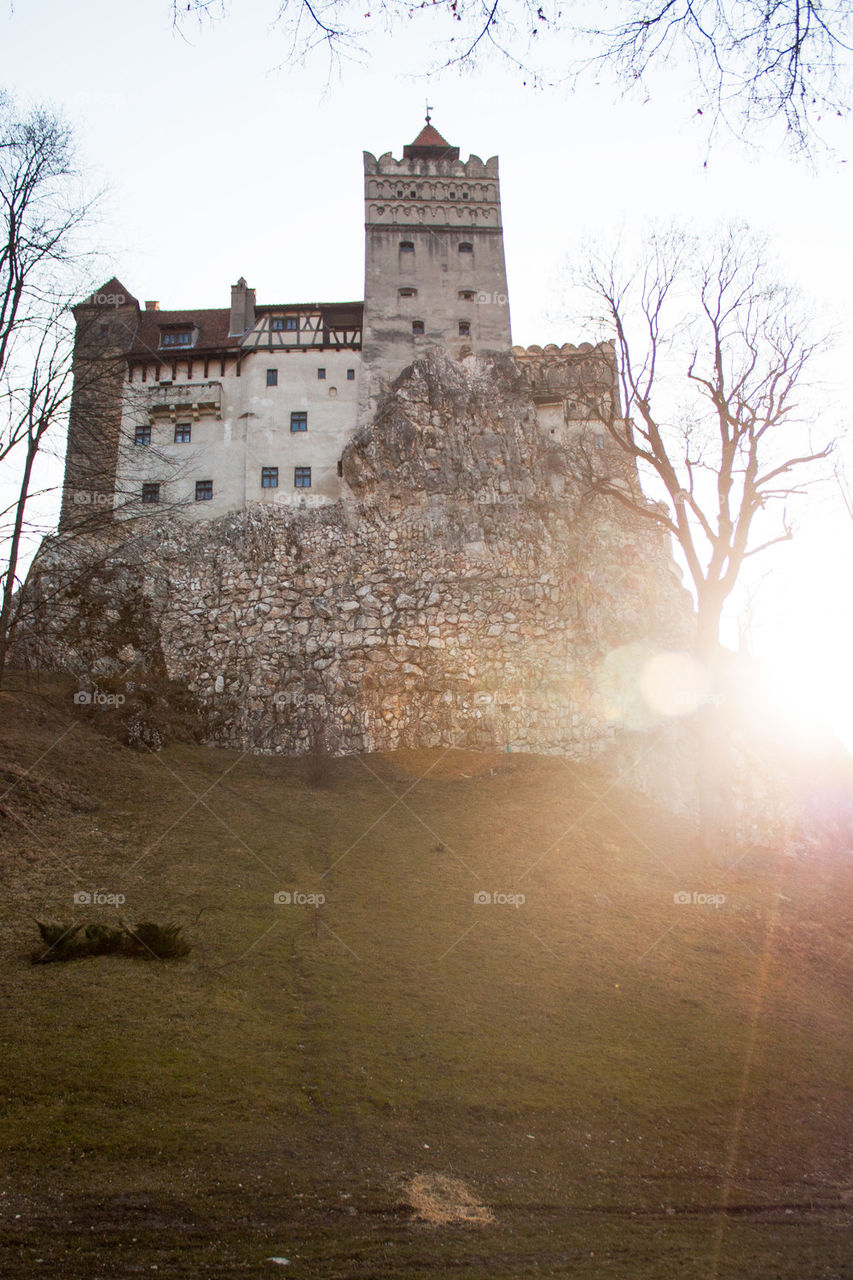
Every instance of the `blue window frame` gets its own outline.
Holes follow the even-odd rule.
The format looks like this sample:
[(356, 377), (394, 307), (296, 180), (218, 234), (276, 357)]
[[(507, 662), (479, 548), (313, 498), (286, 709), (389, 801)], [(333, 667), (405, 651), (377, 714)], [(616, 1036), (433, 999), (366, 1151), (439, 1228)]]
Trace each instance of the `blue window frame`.
[(294, 488), (311, 488), (311, 467), (303, 466), (299, 466), (294, 468)]
[(307, 432), (308, 428), (308, 416), (307, 411), (293, 411), (290, 417), (290, 429), (292, 433), (301, 432)]

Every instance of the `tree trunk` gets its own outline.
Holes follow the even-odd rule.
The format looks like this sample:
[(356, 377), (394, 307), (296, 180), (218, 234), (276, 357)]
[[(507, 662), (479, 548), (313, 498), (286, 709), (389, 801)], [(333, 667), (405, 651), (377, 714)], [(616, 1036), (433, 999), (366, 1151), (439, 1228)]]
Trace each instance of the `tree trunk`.
[(732, 750), (733, 740), (726, 654), (719, 641), (719, 633), (723, 602), (718, 593), (708, 592), (699, 602), (697, 614), (697, 653), (708, 674), (710, 687), (709, 701), (701, 708), (698, 718), (697, 790), (701, 842), (704, 855), (714, 860), (724, 860), (732, 847), (735, 836), (736, 816), (734, 765)]
[(13, 531), (11, 537), (8, 564), (5, 577), (0, 608), (0, 688), (2, 685), (9, 651), (14, 631), (15, 582), (25, 510), (29, 494), (31, 476), (38, 449), (38, 440), (28, 439), (27, 454), (18, 497)]

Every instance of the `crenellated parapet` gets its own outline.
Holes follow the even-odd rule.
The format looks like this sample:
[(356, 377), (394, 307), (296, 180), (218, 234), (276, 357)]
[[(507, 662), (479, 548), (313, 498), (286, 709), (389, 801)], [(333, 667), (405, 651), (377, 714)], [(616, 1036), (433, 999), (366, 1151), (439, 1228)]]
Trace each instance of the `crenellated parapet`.
[(376, 158), (372, 153), (364, 151), (364, 174), (387, 174), (393, 176), (409, 174), (415, 172), (423, 174), (450, 175), (463, 178), (499, 178), (499, 161), (496, 155), (484, 162), (479, 156), (472, 154), (466, 162), (455, 158), (423, 157), (404, 157), (398, 160), (389, 151)]
[(614, 344), (608, 340), (594, 345), (587, 342), (579, 344), (513, 346), (512, 351), (520, 368), (524, 381), (536, 401), (564, 399), (568, 404), (569, 416), (588, 417), (591, 411), (608, 414), (618, 405), (618, 374)]

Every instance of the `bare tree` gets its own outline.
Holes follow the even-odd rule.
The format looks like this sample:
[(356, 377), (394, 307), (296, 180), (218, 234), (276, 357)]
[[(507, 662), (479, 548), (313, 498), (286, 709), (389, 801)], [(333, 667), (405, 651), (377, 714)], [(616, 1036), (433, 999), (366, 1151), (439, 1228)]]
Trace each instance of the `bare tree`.
[[(619, 385), (606, 397), (596, 388), (587, 395), (589, 413), (605, 426), (614, 463), (590, 451), (584, 468), (589, 491), (614, 501), (672, 536), (687, 566), (697, 603), (695, 653), (711, 672), (720, 670), (720, 632), (724, 609), (747, 560), (792, 537), (791, 504), (820, 473), (814, 467), (832, 452), (832, 441), (816, 441), (805, 381), (810, 365), (825, 340), (812, 337), (795, 292), (775, 280), (763, 245), (742, 228), (733, 228), (708, 248), (689, 236), (674, 234), (652, 237), (644, 263), (631, 272), (612, 262), (590, 264), (583, 281), (595, 299), (598, 321), (614, 337)], [(706, 754), (720, 755), (724, 734), (712, 705), (704, 711)]]
[[(432, 70), (476, 64), (492, 54), (522, 72), (532, 84), (614, 72), (625, 86), (650, 85), (655, 72), (674, 62), (686, 67), (695, 78), (696, 96), (691, 109), (708, 114), (710, 122), (724, 121), (744, 137), (767, 122), (782, 122), (794, 149), (809, 149), (818, 137), (825, 116), (846, 114), (850, 102), (853, 11), (843, 0), (778, 0), (771, 4), (751, 0), (618, 0), (610, 9), (610, 26), (586, 23), (583, 8), (567, 10), (530, 0), (383, 0), (365, 7), (349, 0), (283, 0), (273, 21), (286, 39), (285, 63), (300, 62), (321, 49), (334, 64), (347, 55), (363, 59), (380, 35), (417, 22), (428, 24), (437, 54)], [(214, 21), (228, 12), (228, 0), (173, 0), (173, 24), (181, 30), (188, 18)]]
[(69, 129), (58, 117), (40, 108), (20, 115), (9, 97), (0, 93), (0, 463), (4, 497), (0, 528), (0, 678), (4, 667), (15, 620), (18, 573), (37, 463), (49, 436), (63, 423), (71, 391), (72, 343), (66, 312), (69, 290), (78, 286), (81, 256), (76, 235), (90, 215), (91, 205), (76, 193), (73, 146)]

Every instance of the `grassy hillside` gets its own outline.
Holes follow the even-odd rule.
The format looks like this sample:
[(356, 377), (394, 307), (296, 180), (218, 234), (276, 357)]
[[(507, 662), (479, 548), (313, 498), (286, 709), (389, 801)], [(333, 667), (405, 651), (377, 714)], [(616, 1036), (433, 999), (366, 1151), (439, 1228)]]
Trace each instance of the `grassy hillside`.
[[(109, 737), (109, 708), (78, 719), (69, 689), (0, 694), (2, 945), (0, 1271), (12, 1277), (247, 1276), (276, 1275), (325, 1280), (438, 1277), (831, 1278), (853, 1277), (853, 1060), (850, 1025), (853, 858), (792, 859), (780, 851), (751, 850), (730, 868), (702, 866), (691, 830), (616, 788), (600, 773), (553, 759), (434, 751), (332, 761), (324, 785), (310, 784), (304, 763), (174, 744), (156, 755), (134, 753)], [(180, 922), (195, 945), (188, 958), (175, 962), (108, 957), (32, 966), (36, 919), (115, 922)], [(74, 905), (79, 891), (125, 896), (123, 905)], [(323, 906), (273, 901), (279, 892), (325, 895)], [(725, 895), (723, 904), (674, 902), (675, 893)], [(524, 902), (475, 902), (476, 893), (524, 895)]]

